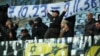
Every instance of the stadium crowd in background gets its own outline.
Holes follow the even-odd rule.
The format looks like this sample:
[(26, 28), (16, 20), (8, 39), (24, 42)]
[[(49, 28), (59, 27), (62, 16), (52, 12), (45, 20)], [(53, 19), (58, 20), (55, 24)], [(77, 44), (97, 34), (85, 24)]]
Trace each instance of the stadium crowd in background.
[[(19, 25), (21, 22), (14, 23), (10, 18), (6, 20), (4, 24), (6, 25), (0, 24), (1, 27), (0, 28), (0, 41), (6, 41), (21, 40), (31, 40), (36, 38), (38, 39), (42, 39), (47, 38), (45, 39), (51, 38), (55, 38), (55, 39), (59, 38), (63, 38), (67, 39), (68, 37), (72, 37), (74, 40), (73, 36), (74, 38), (74, 33), (75, 15), (71, 17), (64, 19), (62, 18), (67, 11), (64, 11), (61, 15), (60, 17), (59, 14), (60, 14), (59, 11), (55, 10), (56, 11), (52, 11), (52, 15), (47, 16), (49, 17), (51, 22), (50, 21), (50, 25), (49, 27), (45, 24), (43, 22), (41, 17), (34, 18), (36, 19), (34, 20), (29, 20), (28, 22), (28, 26), (30, 27), (25, 26), (23, 29), (19, 30), (20, 26), (19, 28)], [(98, 20), (96, 21), (94, 17), (93, 19), (93, 15), (92, 13), (88, 13), (87, 16), (84, 29), (85, 28), (84, 32), (85, 31), (83, 35), (86, 36), (92, 36), (91, 41), (92, 41), (92, 45), (94, 45), (95, 41), (94, 43), (94, 35), (100, 35), (100, 14), (98, 14)], [(7, 55), (14, 56), (14, 54), (13, 54), (15, 50), (14, 50), (12, 46), (11, 46), (12, 44), (8, 42), (9, 44), (6, 46), (8, 47), (7, 50)], [(22, 56), (23, 50), (19, 50), (22, 49), (21, 44), (17, 43), (16, 44), (16, 50), (18, 51), (17, 55), (20, 56)], [(71, 42), (66, 44), (68, 44), (68, 56), (71, 56), (71, 51), (73, 47), (73, 43)], [(85, 52), (89, 49), (89, 45), (88, 40), (84, 48), (84, 52)], [(5, 46), (5, 44), (1, 44), (0, 42), (0, 50), (4, 50), (6, 49)], [(1, 55), (4, 55), (3, 52), (4, 51), (0, 51)], [(20, 33), (17, 33), (17, 31), (20, 31)], [(99, 40), (97, 43), (100, 43)], [(68, 42), (67, 40), (64, 41)], [(19, 34), (19, 36), (16, 35)], [(97, 44), (99, 45), (100, 45), (100, 44)]]
[[(64, 9), (64, 10), (60, 16), (60, 12), (57, 10), (51, 10), (52, 14), (51, 14), (47, 11), (46, 10), (47, 15), (50, 20), (50, 24), (49, 28), (46, 24), (44, 24), (41, 17), (34, 18), (36, 19), (34, 20), (29, 20), (28, 25), (30, 25), (23, 28), (25, 29), (21, 29), (20, 32), (21, 33), (17, 33), (19, 27), (19, 23), (21, 24), (21, 22), (14, 23), (13, 22), (11, 18), (5, 17), (2, 15), (1, 14), (0, 20), (1, 24), (0, 22), (0, 24), (1, 28), (0, 26), (0, 38), (1, 42), (3, 40), (23, 40), (30, 39), (34, 39), (35, 36), (37, 39), (52, 38), (67, 37), (65, 38), (70, 37), (74, 37), (74, 32), (75, 34), (74, 30), (75, 20), (75, 15), (72, 16), (67, 18), (63, 19), (63, 17), (67, 11), (67, 9)], [(100, 14), (98, 14), (98, 20), (96, 21), (94, 17), (93, 19), (93, 15), (92, 13), (88, 13), (87, 16), (86, 22), (84, 23), (86, 23), (84, 28), (85, 28), (84, 32), (85, 31), (83, 35), (85, 36), (89, 36), (100, 35)], [(20, 34), (19, 35), (19, 36), (16, 35)], [(1, 21), (5, 21), (3, 22), (2, 22)], [(6, 18), (6, 20), (4, 19)]]

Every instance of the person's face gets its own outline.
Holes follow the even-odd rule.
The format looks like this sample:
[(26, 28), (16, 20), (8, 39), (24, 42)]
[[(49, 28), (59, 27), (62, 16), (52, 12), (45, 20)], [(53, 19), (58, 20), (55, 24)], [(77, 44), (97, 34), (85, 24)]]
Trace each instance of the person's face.
[(62, 21), (61, 24), (61, 28), (64, 28), (65, 25)]
[(22, 37), (23, 37), (27, 35), (27, 32), (23, 32), (21, 33)]
[(98, 29), (100, 29), (100, 23), (98, 21), (96, 24), (95, 22), (95, 27)]
[(6, 26), (11, 25), (13, 23), (11, 21), (7, 20), (6, 22)]
[(93, 16), (90, 12), (88, 15), (87, 13), (87, 19), (90, 20), (94, 17)]
[(65, 29), (69, 29), (69, 27), (66, 23), (65, 28)]
[(62, 28), (65, 32), (67, 30), (68, 32), (69, 28), (67, 24), (64, 24), (63, 28)]
[(52, 12), (52, 16), (55, 17), (59, 15), (55, 12)]

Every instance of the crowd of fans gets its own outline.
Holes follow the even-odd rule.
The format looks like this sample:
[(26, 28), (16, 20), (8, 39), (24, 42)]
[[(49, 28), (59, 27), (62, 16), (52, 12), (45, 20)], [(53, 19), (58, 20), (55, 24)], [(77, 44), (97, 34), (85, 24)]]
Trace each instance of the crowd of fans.
[[(47, 11), (46, 10), (47, 15), (50, 20), (50, 25), (49, 27), (42, 22), (42, 18), (41, 17), (37, 17), (34, 21), (32, 20), (31, 20), (27, 23), (29, 24), (31, 29), (27, 29), (27, 28), (22, 29), (20, 34), (21, 35), (17, 36), (17, 31), (19, 27), (19, 23), (13, 23), (11, 19), (7, 19), (4, 23), (3, 21), (4, 24), (0, 24), (0, 38), (1, 42), (3, 40), (16, 40), (20, 39), (18, 40), (34, 39), (36, 37), (37, 39), (50, 38), (56, 38), (67, 37), (65, 38), (70, 37), (74, 37), (74, 29), (75, 19), (75, 15), (65, 19), (63, 19), (63, 17), (67, 11), (66, 9), (62, 12), (61, 16), (58, 10), (54, 10), (50, 11), (53, 13), (51, 14)], [(100, 14), (98, 14), (98, 18), (97, 22), (93, 17), (93, 14), (92, 13), (88, 13), (87, 16), (85, 27), (85, 28), (84, 32), (85, 31), (83, 35), (85, 36), (89, 36), (100, 35)], [(4, 19), (3, 17), (2, 19)], [(32, 33), (29, 33), (30, 32)]]
[[(11, 18), (7, 18), (6, 15), (7, 17), (6, 13), (4, 13), (5, 12), (8, 10), (1, 9), (3, 10), (0, 10), (0, 41), (4, 41), (19, 40), (27, 40), (32, 39), (30, 40), (35, 39), (42, 39), (47, 38), (45, 39), (52, 38), (64, 38), (66, 39), (68, 37), (74, 37), (75, 34), (73, 33), (75, 33), (74, 30), (75, 18), (76, 20), (75, 16), (77, 15), (74, 15), (70, 17), (63, 19), (63, 17), (67, 11), (67, 9), (63, 9), (65, 10), (60, 14), (61, 13), (57, 10), (52, 10), (51, 12), (53, 13), (51, 14), (47, 11), (49, 10), (46, 11), (47, 15), (50, 20), (50, 24), (49, 27), (45, 24), (43, 22), (41, 17), (34, 18), (36, 19), (34, 20), (29, 20), (28, 22), (28, 26), (27, 26), (20, 30), (20, 33), (18, 32), (20, 27), (19, 28), (19, 23), (23, 23), (21, 22), (14, 23)], [(98, 18), (96, 21), (94, 17), (93, 19), (93, 14), (91, 13), (87, 13), (87, 17), (85, 23), (85, 27), (83, 36), (92, 36), (92, 39), (91, 39), (93, 43), (91, 44), (94, 44), (94, 38), (93, 40), (94, 35), (100, 35), (100, 14), (98, 14)], [(70, 56), (72, 55), (70, 55), (72, 47), (72, 43), (66, 43), (70, 46), (68, 46), (69, 53), (68, 51), (69, 55)], [(10, 44), (8, 44), (8, 48), (7, 53), (8, 54), (11, 52), (13, 52), (12, 47), (11, 48)], [(4, 49), (5, 45), (2, 45), (0, 50), (5, 50)], [(84, 50), (87, 51), (88, 47), (87, 44), (87, 42)], [(16, 51), (17, 49), (21, 49), (22, 48), (17, 48), (18, 44), (17, 42), (16, 44)], [(22, 52), (23, 51), (18, 52), (21, 53), (17, 56), (21, 56), (20, 55)], [(0, 53), (4, 53), (2, 51)], [(3, 12), (1, 11), (4, 10), (4, 12)], [(12, 56), (14, 55), (9, 55)], [(5, 14), (5, 16), (3, 15)], [(99, 41), (98, 42), (99, 44)]]

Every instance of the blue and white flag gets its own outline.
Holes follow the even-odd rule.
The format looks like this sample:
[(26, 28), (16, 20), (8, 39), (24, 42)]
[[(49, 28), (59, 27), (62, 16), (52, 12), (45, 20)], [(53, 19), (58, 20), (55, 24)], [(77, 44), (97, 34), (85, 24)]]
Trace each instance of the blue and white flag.
[(57, 3), (47, 4), (33, 5), (16, 6), (11, 6), (8, 8), (8, 12), (7, 13), (9, 18), (15, 18), (13, 17), (20, 18), (27, 18), (42, 17), (46, 17), (46, 10), (48, 10), (51, 14), (51, 10), (59, 10), (60, 12), (61, 13), (64, 9), (65, 7), (67, 10), (67, 11), (64, 17), (64, 18), (69, 17), (76, 14), (77, 13), (81, 12), (82, 11), (86, 11), (96, 7), (99, 7), (100, 5), (100, 0), (72, 0), (74, 1), (64, 2)]

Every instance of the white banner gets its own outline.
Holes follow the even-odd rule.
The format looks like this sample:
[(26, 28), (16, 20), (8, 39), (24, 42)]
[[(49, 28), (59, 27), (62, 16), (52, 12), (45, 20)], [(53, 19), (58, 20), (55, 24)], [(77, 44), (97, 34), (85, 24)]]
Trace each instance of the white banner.
[(86, 11), (96, 7), (100, 6), (100, 0), (72, 0), (74, 1), (67, 2), (63, 2), (57, 3), (47, 4), (33, 5), (18, 6), (10, 6), (8, 9), (8, 17), (11, 18), (15, 18), (13, 17), (20, 18), (27, 18), (42, 17), (46, 17), (46, 10), (47, 10), (51, 13), (50, 11), (53, 10), (59, 10), (60, 12), (61, 13), (64, 9), (65, 7), (67, 10), (67, 11), (64, 17), (65, 18), (73, 15), (77, 13), (82, 11)]

